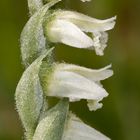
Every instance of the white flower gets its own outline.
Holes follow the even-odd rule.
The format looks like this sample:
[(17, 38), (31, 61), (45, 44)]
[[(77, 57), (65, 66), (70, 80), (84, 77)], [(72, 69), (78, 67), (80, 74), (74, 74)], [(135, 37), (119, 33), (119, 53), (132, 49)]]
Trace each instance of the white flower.
[(72, 113), (70, 113), (68, 117), (64, 131), (64, 133), (62, 139), (63, 140), (110, 140), (110, 139), (98, 131), (85, 124), (77, 117)]
[(88, 102), (88, 106), (91, 111), (102, 107), (102, 105), (103, 104), (99, 103), (102, 99), (108, 95), (108, 94), (105, 89), (101, 86), (100, 81), (112, 76), (113, 72), (113, 71), (108, 68), (112, 67), (110, 65), (104, 68), (98, 70), (94, 70), (70, 64), (55, 64), (55, 65), (53, 68), (52, 73), (48, 75), (47, 71), (45, 72), (41, 78), (42, 83), (45, 83), (43, 84), (44, 94), (45, 92), (46, 96), (57, 97), (61, 98), (66, 97), (72, 102), (81, 100), (82, 99), (86, 99)]
[(45, 26), (45, 32), (49, 40), (50, 41), (56, 43), (58, 42), (63, 43), (70, 46), (78, 48), (84, 48), (95, 49), (97, 55), (103, 55), (103, 51), (106, 46), (107, 40), (108, 40), (108, 36), (106, 32), (105, 31), (111, 30), (114, 26), (116, 17), (113, 17), (109, 19), (103, 20), (99, 20), (85, 15), (80, 13), (71, 11), (66, 11), (58, 10), (54, 12), (54, 16), (48, 19)]

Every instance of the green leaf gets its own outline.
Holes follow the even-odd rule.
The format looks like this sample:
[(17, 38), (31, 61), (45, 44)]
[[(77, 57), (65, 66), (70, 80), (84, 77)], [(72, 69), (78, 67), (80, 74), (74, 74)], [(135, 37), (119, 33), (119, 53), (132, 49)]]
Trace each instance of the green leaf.
[(46, 17), (50, 15), (48, 11), (49, 8), (61, 0), (52, 0), (52, 1), (48, 3), (45, 5), (32, 16), (27, 23), (24, 28), (21, 34), (21, 51), (23, 63), (26, 67), (28, 66), (43, 53), (46, 49), (48, 47), (46, 43), (46, 39), (44, 35), (43, 26), (43, 21), (44, 21)]
[(62, 99), (56, 106), (49, 110), (45, 118), (41, 120), (37, 127), (34, 135), (33, 140), (61, 140), (62, 138), (63, 133), (66, 119), (67, 117), (69, 105), (69, 103), (68, 99)]
[(26, 132), (26, 137), (29, 139), (31, 139), (33, 135), (35, 129), (38, 122), (39, 117), (40, 113), (43, 103), (43, 94), (38, 75), (43, 58), (50, 54), (53, 48), (43, 54), (30, 65), (23, 74), (17, 86), (15, 97), (17, 110), (21, 119), (21, 120)]

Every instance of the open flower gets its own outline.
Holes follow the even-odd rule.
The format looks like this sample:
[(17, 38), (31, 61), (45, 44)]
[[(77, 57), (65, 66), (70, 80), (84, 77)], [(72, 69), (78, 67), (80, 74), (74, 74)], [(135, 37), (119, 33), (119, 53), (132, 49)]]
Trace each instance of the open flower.
[(47, 36), (49, 41), (56, 43), (58, 42), (63, 43), (70, 46), (78, 48), (84, 48), (95, 49), (97, 55), (103, 55), (103, 51), (106, 46), (106, 45), (108, 38), (106, 31), (111, 30), (114, 26), (116, 17), (114, 17), (104, 20), (99, 20), (85, 15), (77, 12), (69, 11), (58, 10), (56, 11), (55, 11), (51, 17), (52, 18), (48, 18), (45, 25), (45, 30), (46, 36)]
[(104, 68), (98, 70), (94, 70), (70, 64), (55, 64), (52, 69), (52, 72), (48, 74), (48, 70), (46, 69), (49, 67), (44, 65), (41, 71), (40, 77), (42, 84), (44, 92), (46, 95), (47, 96), (56, 97), (60, 98), (67, 97), (71, 102), (76, 101), (78, 101), (82, 99), (86, 99), (88, 102), (88, 106), (91, 111), (102, 107), (102, 105), (103, 104), (99, 103), (102, 99), (108, 95), (108, 94), (105, 89), (104, 89), (100, 83), (100, 81), (112, 76), (113, 72), (113, 71), (108, 68), (112, 67), (110, 65)]

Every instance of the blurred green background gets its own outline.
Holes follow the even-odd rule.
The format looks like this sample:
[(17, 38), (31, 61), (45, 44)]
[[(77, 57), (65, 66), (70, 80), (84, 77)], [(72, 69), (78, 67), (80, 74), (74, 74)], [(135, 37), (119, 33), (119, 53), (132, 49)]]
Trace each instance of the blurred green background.
[[(115, 29), (109, 32), (109, 40), (107, 49), (105, 51), (105, 55), (101, 57), (95, 55), (95, 51), (81, 50), (63, 46), (56, 48), (56, 56), (58, 60), (77, 64), (91, 68), (99, 68), (111, 63), (113, 64), (114, 76), (103, 82), (104, 86), (110, 94), (108, 98), (104, 99), (104, 104), (103, 108), (95, 112), (89, 112), (85, 101), (81, 101), (80, 103), (75, 103), (71, 105), (72, 110), (88, 124), (99, 130), (114, 140), (140, 140), (140, 0), (130, 0), (126, 1), (118, 0), (94, 0), (90, 3), (83, 3), (78, 0), (68, 0), (66, 7), (68, 9), (73, 9), (84, 13), (94, 17), (104, 19), (117, 15), (117, 21)], [(28, 19), (28, 12), (26, 0), (1, 0), (0, 3), (0, 140), (21, 140), (23, 134), (21, 124), (15, 109), (14, 92), (19, 79), (23, 71), (23, 68), (21, 62), (19, 37), (23, 27)]]

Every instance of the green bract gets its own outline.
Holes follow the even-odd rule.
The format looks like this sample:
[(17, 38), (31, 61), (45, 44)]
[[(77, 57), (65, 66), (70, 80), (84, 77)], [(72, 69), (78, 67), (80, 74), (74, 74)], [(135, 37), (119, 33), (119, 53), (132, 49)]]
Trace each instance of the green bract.
[(16, 99), (16, 107), (22, 122), (23, 126), (25, 129), (25, 131), (27, 139), (31, 139), (34, 133), (34, 131), (37, 125), (41, 111), (41, 110), (43, 103), (43, 95), (42, 88), (40, 85), (39, 77), (38, 75), (43, 58), (45, 58), (50, 52), (51, 54), (52, 49), (47, 52), (45, 52), (29, 66), (23, 74), (17, 86), (15, 97)]
[(61, 0), (53, 0), (49, 3), (48, 3), (45, 5), (34, 14), (29, 20), (25, 26), (22, 32), (21, 37), (21, 51), (23, 63), (26, 67), (30, 65), (33, 61), (41, 55), (45, 50), (49, 48), (48, 43), (47, 45), (46, 39), (44, 35), (43, 26), (43, 21), (46, 19), (43, 17), (48, 16), (50, 16), (50, 12), (49, 14), (48, 9), (56, 3), (60, 1)]
[(43, 5), (43, 0), (28, 0), (28, 4), (30, 15), (32, 15), (40, 9)]
[(64, 99), (62, 100), (54, 107), (47, 112), (46, 117), (43, 118), (39, 123), (35, 131), (34, 135), (33, 140), (62, 140), (63, 133), (66, 120), (67, 117), (69, 104), (68, 99)]

